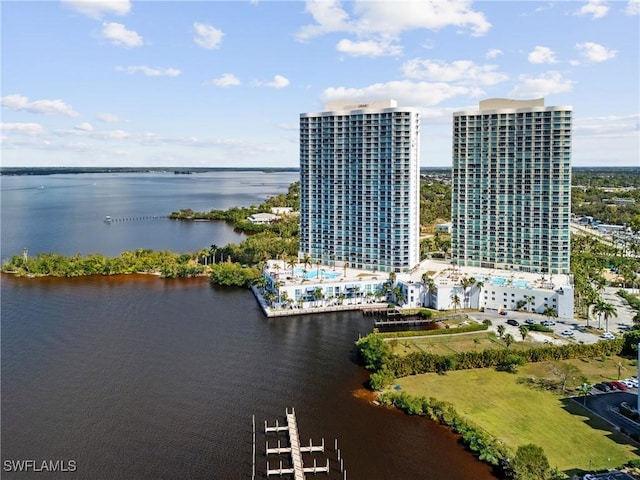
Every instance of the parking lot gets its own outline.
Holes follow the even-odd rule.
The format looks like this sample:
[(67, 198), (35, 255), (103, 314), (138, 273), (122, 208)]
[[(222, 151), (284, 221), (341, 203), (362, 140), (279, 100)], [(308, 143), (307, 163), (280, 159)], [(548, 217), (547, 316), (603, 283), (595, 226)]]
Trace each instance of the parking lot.
[[(559, 344), (574, 342), (593, 343), (607, 340), (600, 337), (606, 328), (604, 318), (599, 322), (597, 318), (591, 318), (588, 323), (590, 327), (597, 328), (600, 322), (601, 331), (593, 333), (587, 330), (587, 321), (583, 319), (552, 319), (553, 325), (549, 326), (553, 331), (553, 335), (532, 331), (528, 332), (529, 338), (535, 341), (548, 342)], [(479, 321), (489, 319), (493, 322), (489, 330), (497, 331), (497, 325), (505, 325), (505, 333), (510, 333), (518, 342), (522, 338), (518, 326), (508, 324), (507, 320), (516, 320), (519, 325), (526, 325), (527, 318), (537, 324), (550, 320), (546, 316), (524, 311), (508, 311), (506, 315), (501, 315), (495, 310), (486, 310), (485, 312), (475, 313), (471, 315)], [(616, 295), (617, 288), (607, 287), (602, 293), (603, 300), (615, 306), (618, 315), (609, 319), (609, 332), (614, 335), (620, 335), (629, 329), (633, 324), (632, 319), (636, 312), (621, 298)]]

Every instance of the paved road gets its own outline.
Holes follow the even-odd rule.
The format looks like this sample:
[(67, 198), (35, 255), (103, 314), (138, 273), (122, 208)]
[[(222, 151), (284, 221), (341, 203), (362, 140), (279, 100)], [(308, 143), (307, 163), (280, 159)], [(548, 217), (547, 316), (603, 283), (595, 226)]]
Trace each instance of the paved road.
[(579, 399), (579, 404), (586, 400), (586, 407), (618, 428), (623, 430), (628, 433), (634, 433), (640, 436), (640, 424), (634, 422), (615, 411), (615, 410), (622, 402), (626, 402), (630, 407), (637, 407), (638, 395), (637, 389), (631, 389), (625, 392), (614, 391), (614, 392), (603, 393), (593, 389), (594, 395), (590, 396), (585, 399)]

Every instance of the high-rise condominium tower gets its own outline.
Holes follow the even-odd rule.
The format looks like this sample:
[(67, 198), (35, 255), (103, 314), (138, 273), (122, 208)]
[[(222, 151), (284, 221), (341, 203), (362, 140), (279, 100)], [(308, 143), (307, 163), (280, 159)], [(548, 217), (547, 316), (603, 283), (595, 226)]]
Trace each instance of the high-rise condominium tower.
[(572, 107), (544, 107), (544, 99), (525, 101), (501, 99), (480, 101), (479, 111), (464, 111), (453, 113), (452, 217), (453, 223), (451, 250), (453, 261), (461, 266), (475, 266), (545, 273), (569, 273), (570, 257), (570, 236), (571, 143)]
[(325, 105), (326, 112), (319, 113), (304, 113), (300, 115), (300, 173), (301, 177), (300, 214), (300, 256), (308, 255), (316, 262), (325, 265), (348, 264), (355, 268), (400, 272), (415, 266), (419, 260), (419, 112), (410, 108), (397, 108), (395, 100), (368, 103), (334, 102)]

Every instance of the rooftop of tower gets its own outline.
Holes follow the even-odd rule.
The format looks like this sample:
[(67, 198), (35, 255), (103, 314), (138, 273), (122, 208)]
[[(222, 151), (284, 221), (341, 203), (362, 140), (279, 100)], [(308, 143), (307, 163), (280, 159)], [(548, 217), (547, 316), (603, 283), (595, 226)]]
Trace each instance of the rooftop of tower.
[(329, 102), (324, 105), (324, 109), (327, 111), (346, 111), (362, 109), (370, 109), (393, 108), (397, 108), (397, 101), (392, 99), (385, 100), (366, 102), (368, 101), (347, 100), (340, 100)]
[(468, 115), (474, 115), (492, 113), (501, 113), (535, 111), (572, 111), (572, 106), (545, 106), (545, 99), (541, 98), (526, 100), (520, 100), (504, 98), (489, 98), (491, 99), (480, 100), (478, 110), (467, 110), (454, 112), (453, 116)]

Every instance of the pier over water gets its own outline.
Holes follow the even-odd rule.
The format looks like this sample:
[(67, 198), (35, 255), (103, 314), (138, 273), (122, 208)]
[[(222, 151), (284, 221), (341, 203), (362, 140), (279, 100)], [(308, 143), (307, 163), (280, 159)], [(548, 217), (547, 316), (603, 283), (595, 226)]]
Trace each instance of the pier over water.
[[(334, 470), (343, 480), (347, 478), (343, 460), (340, 455), (336, 438), (334, 449), (337, 455), (336, 466), (332, 469), (330, 460), (326, 457), (326, 463), (320, 465), (315, 457), (312, 465), (304, 466), (303, 453), (325, 453), (325, 442), (323, 437), (320, 444), (314, 445), (313, 441), (309, 439), (309, 445), (301, 445), (295, 412), (294, 408), (290, 411), (286, 409), (286, 424), (281, 425), (277, 419), (271, 427), (265, 420), (264, 425), (264, 435), (274, 434), (279, 436), (282, 432), (286, 434), (285, 447), (279, 438), (276, 446), (271, 446), (268, 437), (265, 446), (265, 452), (267, 457), (266, 468), (266, 476), (293, 476), (293, 480), (305, 480), (305, 474), (310, 473), (314, 475), (321, 473), (329, 474)], [(269, 458), (270, 455), (281, 456), (286, 455), (287, 457), (284, 461), (281, 457), (277, 466), (272, 468)], [(254, 421), (253, 474), (251, 478), (255, 479), (256, 450), (255, 445), (255, 418)]]

